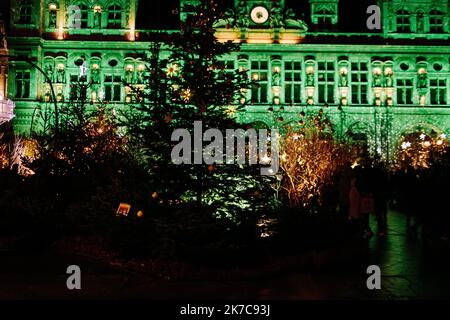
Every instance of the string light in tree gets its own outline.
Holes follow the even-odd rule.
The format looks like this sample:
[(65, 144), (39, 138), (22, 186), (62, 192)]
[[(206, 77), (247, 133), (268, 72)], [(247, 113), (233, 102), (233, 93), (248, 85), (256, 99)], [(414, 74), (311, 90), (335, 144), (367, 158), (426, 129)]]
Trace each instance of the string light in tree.
[(191, 90), (189, 89), (184, 89), (183, 91), (182, 89), (181, 97), (185, 103), (188, 103), (191, 99), (193, 95)]
[(178, 64), (176, 63), (171, 63), (167, 65), (167, 68), (166, 73), (168, 77), (175, 77), (179, 76), (180, 72), (180, 69)]

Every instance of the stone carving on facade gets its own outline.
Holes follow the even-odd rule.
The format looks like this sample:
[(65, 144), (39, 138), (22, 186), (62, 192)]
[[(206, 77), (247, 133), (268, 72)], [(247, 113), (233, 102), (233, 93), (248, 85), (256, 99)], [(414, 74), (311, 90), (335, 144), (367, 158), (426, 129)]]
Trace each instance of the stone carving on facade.
[(339, 80), (339, 87), (348, 87), (348, 72), (346, 68), (342, 68), (340, 71)]
[(2, 19), (1, 12), (0, 15), (0, 50), (1, 48), (6, 49), (7, 47), (7, 40), (6, 42), (7, 37), (3, 20)]
[(94, 28), (99, 28), (97, 29), (101, 28), (101, 18), (102, 14), (100, 10), (96, 10), (98, 11), (95, 11), (94, 16)]
[(284, 24), (286, 28), (296, 28), (301, 29), (306, 32), (308, 29), (306, 23), (301, 20), (297, 19), (296, 16), (295, 11), (292, 9), (288, 9), (285, 14), (285, 20)]
[(417, 87), (421, 89), (426, 89), (428, 85), (427, 77), (427, 73), (425, 69), (423, 69), (423, 68), (419, 70), (418, 77)]
[(99, 69), (97, 68), (92, 68), (91, 71), (91, 79), (92, 83), (96, 84), (100, 83)]
[(423, 33), (425, 32), (424, 27), (424, 16), (423, 12), (419, 12), (417, 15), (417, 33)]
[(133, 69), (126, 69), (125, 74), (125, 79), (126, 83), (130, 84), (133, 83)]
[(247, 7), (245, 3), (246, 2), (240, 1), (237, 9), (237, 13), (236, 26), (242, 28), (248, 28), (250, 24), (250, 19), (248, 13)]
[(390, 70), (385, 73), (385, 86), (389, 88), (392, 87), (393, 87), (393, 74), (392, 70)]
[(276, 87), (280, 87), (281, 85), (281, 79), (280, 72), (276, 71), (272, 73), (272, 86)]
[(54, 82), (53, 67), (50, 63), (47, 63), (45, 66), (44, 71), (47, 77), (47, 81)]
[(307, 71), (306, 78), (307, 76), (306, 82), (306, 86), (309, 87), (314, 87), (315, 83), (314, 78), (314, 70), (311, 68), (310, 67)]
[[(246, 4), (244, 2), (240, 2), (236, 10), (229, 8), (226, 11), (223, 18), (216, 21), (213, 26), (215, 28), (247, 28), (250, 26), (251, 22)], [(283, 28), (300, 29), (305, 32), (308, 30), (307, 25), (301, 20), (296, 18), (295, 10), (291, 9), (287, 10), (284, 15), (281, 7), (277, 5), (271, 9), (270, 20), (270, 28)]]
[(223, 18), (216, 21), (213, 26), (215, 28), (227, 28), (227, 29), (235, 26), (236, 20), (236, 15), (235, 11), (231, 8), (227, 8), (227, 9), (224, 14)]
[(140, 70), (138, 69), (136, 73), (136, 82), (139, 84), (143, 84), (144, 82), (144, 70)]
[(57, 68), (56, 77), (56, 82), (59, 83), (64, 83), (66, 82), (65, 69), (63, 66), (61, 66)]
[(378, 68), (374, 70), (373, 75), (373, 87), (382, 87), (382, 74), (380, 69)]
[(279, 6), (274, 6), (271, 10), (270, 20), (270, 24), (271, 28), (280, 28), (284, 26), (284, 24), (282, 10)]
[(0, 48), (6, 49), (5, 48), (7, 47), (6, 38), (6, 33), (0, 31)]

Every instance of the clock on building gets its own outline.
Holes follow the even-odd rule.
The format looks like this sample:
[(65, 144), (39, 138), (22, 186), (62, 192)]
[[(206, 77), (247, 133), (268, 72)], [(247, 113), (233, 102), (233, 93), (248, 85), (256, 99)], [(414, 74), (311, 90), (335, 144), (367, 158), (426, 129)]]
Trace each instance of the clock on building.
[(265, 7), (261, 6), (256, 6), (258, 7), (254, 7), (251, 12), (251, 19), (256, 23), (261, 24), (265, 23), (268, 19), (269, 17), (269, 13), (267, 9)]

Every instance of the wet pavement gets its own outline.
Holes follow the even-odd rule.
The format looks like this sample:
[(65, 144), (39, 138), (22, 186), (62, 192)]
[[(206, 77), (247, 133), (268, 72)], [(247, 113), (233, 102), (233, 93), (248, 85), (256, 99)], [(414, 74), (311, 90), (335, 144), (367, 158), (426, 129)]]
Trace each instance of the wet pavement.
[[(436, 242), (431, 244), (407, 232), (405, 215), (390, 211), (388, 225), (388, 231), (385, 237), (374, 236), (367, 242), (366, 255), (352, 257), (347, 261), (313, 273), (292, 273), (267, 279), (251, 281), (229, 281), (181, 282), (156, 280), (151, 277), (119, 271), (108, 266), (86, 261), (78, 257), (64, 257), (41, 253), (24, 257), (10, 253), (0, 253), (0, 299), (97, 298), (106, 299), (110, 298), (169, 299), (273, 299), (278, 300), (321, 299), (450, 299), (450, 245), (445, 241)], [(82, 291), (69, 291), (66, 287), (66, 267), (73, 264), (79, 265), (82, 271)], [(366, 284), (367, 277), (366, 268), (373, 263), (381, 268), (381, 290), (368, 290)]]

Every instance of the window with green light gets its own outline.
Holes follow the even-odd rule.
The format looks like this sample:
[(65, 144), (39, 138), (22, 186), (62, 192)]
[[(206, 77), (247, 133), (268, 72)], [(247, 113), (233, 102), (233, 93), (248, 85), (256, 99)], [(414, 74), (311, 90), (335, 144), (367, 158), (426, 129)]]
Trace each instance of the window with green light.
[(32, 9), (33, 5), (31, 0), (19, 0), (18, 4), (19, 14), (18, 18), (16, 22), (20, 24), (31, 24), (32, 22)]
[(315, 14), (317, 17), (317, 22), (322, 26), (330, 26), (332, 23), (333, 16), (334, 16), (331, 11), (325, 8), (324, 8), (317, 10)]
[(397, 11), (397, 16), (396, 20), (397, 28), (397, 32), (402, 33), (407, 33), (411, 32), (410, 24), (411, 25), (410, 19), (410, 15), (409, 11), (405, 9), (400, 9), (402, 10)]
[(302, 87), (302, 65), (301, 61), (286, 61), (284, 64), (284, 75), (285, 97), (285, 103), (302, 103), (302, 97), (301, 93)]
[(333, 61), (318, 61), (318, 99), (319, 103), (335, 103), (335, 66)]
[(368, 62), (351, 62), (351, 90), (352, 104), (368, 104)]
[(396, 80), (397, 92), (397, 104), (400, 105), (408, 105), (413, 104), (413, 82), (411, 79), (407, 78), (405, 79), (398, 79)]
[(447, 79), (442, 79), (438, 78), (438, 79), (434, 78), (436, 79), (430, 79), (430, 101), (432, 105), (446, 105), (447, 103), (446, 98), (447, 100)]
[(30, 96), (30, 85), (31, 75), (30, 70), (17, 70), (15, 74), (15, 78), (16, 92), (15, 97), (18, 98), (29, 98)]
[(121, 101), (121, 95), (122, 85), (121, 76), (119, 75), (105, 75), (104, 80), (104, 100), (108, 101), (119, 102)]
[(441, 33), (444, 31), (443, 28), (443, 23), (444, 17), (441, 11), (435, 9), (430, 12), (430, 32), (435, 33)]
[(121, 6), (117, 4), (113, 4), (108, 7), (108, 28), (121, 28), (122, 26), (122, 10)]
[(251, 97), (252, 103), (267, 103), (268, 101), (267, 93), (268, 93), (268, 61), (251, 61), (251, 75), (252, 79), (256, 82), (252, 87), (251, 93)]

